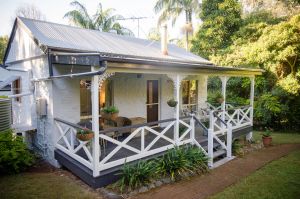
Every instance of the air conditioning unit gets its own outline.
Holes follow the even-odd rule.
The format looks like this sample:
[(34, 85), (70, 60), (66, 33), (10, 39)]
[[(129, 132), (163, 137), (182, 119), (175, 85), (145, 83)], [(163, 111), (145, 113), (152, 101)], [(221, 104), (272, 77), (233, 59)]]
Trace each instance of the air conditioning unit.
[(11, 128), (12, 118), (12, 114), (11, 99), (0, 99), (0, 131), (3, 131), (8, 129)]

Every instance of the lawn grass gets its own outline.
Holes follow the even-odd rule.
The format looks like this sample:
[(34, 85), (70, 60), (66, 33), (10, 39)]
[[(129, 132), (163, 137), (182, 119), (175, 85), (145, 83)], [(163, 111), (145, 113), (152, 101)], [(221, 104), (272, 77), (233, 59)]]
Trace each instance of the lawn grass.
[(14, 175), (0, 177), (0, 199), (17, 199), (24, 198), (28, 199), (35, 198), (52, 199), (56, 198), (77, 199), (85, 199), (96, 198), (97, 196), (95, 192), (92, 192), (80, 185), (70, 178), (64, 175), (62, 176), (56, 173), (25, 173)]
[[(272, 139), (272, 143), (276, 145), (277, 144), (291, 144), (300, 143), (300, 133), (295, 133), (283, 132), (285, 133), (279, 132), (275, 132), (271, 134), (273, 141)], [(254, 131), (253, 136), (254, 140), (256, 141), (260, 141), (262, 136), (261, 135), (262, 132), (260, 131)]]
[(210, 198), (215, 199), (253, 199), (257, 198), (264, 199), (295, 199), (300, 197), (300, 152), (299, 150), (292, 153), (287, 156), (280, 159), (272, 162), (261, 169), (257, 171), (251, 175), (243, 179), (237, 184), (230, 187)]

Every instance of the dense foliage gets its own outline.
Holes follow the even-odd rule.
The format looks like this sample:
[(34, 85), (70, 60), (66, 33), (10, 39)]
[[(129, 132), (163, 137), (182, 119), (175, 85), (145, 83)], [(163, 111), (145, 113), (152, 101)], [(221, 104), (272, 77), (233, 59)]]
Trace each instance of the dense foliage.
[(0, 37), (0, 64), (4, 63), (3, 62), (3, 60), (6, 48), (8, 42), (8, 38), (7, 36), (4, 36)]
[[(254, 116), (256, 126), (268, 126), (277, 129), (300, 129), (300, 26), (300, 14), (289, 17), (278, 18), (266, 11), (258, 11), (242, 16), (241, 14), (239, 23), (235, 23), (234, 29), (229, 30), (230, 34), (221, 34), (217, 38), (212, 28), (221, 25), (217, 20), (210, 20), (213, 18), (206, 18), (200, 30), (195, 37), (193, 41), (193, 49), (195, 53), (208, 57), (215, 63), (219, 65), (238, 67), (260, 68), (265, 70), (262, 76), (256, 78), (255, 95), (255, 111)], [(228, 101), (240, 104), (248, 104), (250, 83), (249, 78), (232, 78), (228, 83), (227, 89), (229, 91), (226, 97)], [(216, 7), (212, 8), (203, 0), (203, 8), (209, 6), (213, 11), (215, 18), (227, 18), (224, 21), (231, 19), (232, 15), (225, 15), (221, 13), (221, 5), (229, 2), (226, 0), (219, 0)], [(209, 88), (213, 88), (219, 86), (213, 81), (209, 81)], [(221, 42), (213, 50), (209, 43), (215, 44)], [(230, 12), (232, 8), (225, 8), (226, 12)], [(238, 8), (238, 2), (235, 1), (234, 7)], [(233, 22), (225, 22), (228, 25)], [(205, 26), (206, 22), (211, 25)], [(235, 14), (236, 19), (240, 18)], [(222, 31), (225, 27), (220, 27)], [(209, 13), (205, 11), (201, 13)], [(206, 41), (205, 45), (201, 45)]]
[(140, 161), (135, 165), (131, 165), (125, 164), (122, 168), (121, 172), (119, 174), (121, 177), (119, 181), (116, 184), (119, 188), (122, 193), (125, 187), (129, 187), (130, 189), (134, 189), (143, 185), (150, 182), (150, 180), (154, 177), (155, 173), (155, 167), (154, 162), (150, 161)]
[(17, 173), (23, 170), (34, 163), (34, 157), (32, 153), (28, 150), (26, 145), (23, 141), (21, 137), (15, 136), (13, 134), (12, 130), (6, 130), (8, 131), (0, 132), (0, 173), (4, 174), (13, 173)]
[(222, 49), (227, 46), (231, 43), (231, 34), (238, 29), (241, 22), (241, 7), (236, 0), (202, 0), (202, 8), (200, 13), (200, 17), (203, 22), (195, 36), (195, 39), (192, 40), (192, 51), (199, 54), (204, 57), (208, 58), (209, 55), (213, 55), (217, 53)]

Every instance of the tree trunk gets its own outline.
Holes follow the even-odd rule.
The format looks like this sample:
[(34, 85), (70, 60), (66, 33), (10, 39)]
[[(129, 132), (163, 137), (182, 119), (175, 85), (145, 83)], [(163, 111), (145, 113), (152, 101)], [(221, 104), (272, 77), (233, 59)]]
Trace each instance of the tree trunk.
[[(186, 28), (185, 32), (186, 36), (185, 34), (186, 38), (186, 42), (185, 47), (186, 47), (186, 51), (189, 51), (188, 46), (188, 42), (189, 34), (188, 36), (188, 31)], [(186, 13), (185, 12), (186, 16), (186, 25), (188, 25), (189, 21), (189, 15), (188, 11), (185, 11)]]

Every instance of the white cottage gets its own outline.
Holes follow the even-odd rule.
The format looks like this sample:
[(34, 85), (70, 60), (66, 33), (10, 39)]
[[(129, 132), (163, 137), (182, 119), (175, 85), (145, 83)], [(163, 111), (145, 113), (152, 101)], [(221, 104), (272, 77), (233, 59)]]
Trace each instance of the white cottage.
[[(94, 187), (99, 187), (116, 180), (115, 172), (125, 163), (158, 156), (173, 147), (188, 144), (195, 145), (202, 149), (210, 158), (209, 166), (213, 167), (232, 159), (231, 152), (232, 137), (247, 134), (251, 137), (253, 112), (254, 84), (255, 75), (260, 75), (262, 70), (214, 66), (211, 62), (174, 45), (167, 44), (166, 29), (163, 27), (162, 42), (152, 41), (41, 21), (23, 18), (16, 18), (4, 60), (7, 69), (15, 76), (6, 82), (13, 82), (14, 93), (12, 93), (13, 109), (13, 127), (27, 136), (34, 148), (40, 151), (44, 158), (55, 166), (64, 165), (87, 183)], [(207, 103), (207, 80), (208, 76), (219, 76), (222, 81), (222, 94), (226, 97), (226, 83), (229, 78), (236, 76), (249, 77), (251, 82), (250, 105), (241, 107), (234, 107), (227, 104), (225, 98), (220, 107), (213, 107)], [(84, 126), (93, 130), (94, 135), (92, 140), (82, 141), (76, 138), (76, 132)], [(118, 117), (110, 118), (102, 111), (113, 105), (119, 110)], [(179, 103), (173, 109), (166, 102), (172, 98)], [(214, 157), (223, 157), (221, 162), (214, 162)], [(209, 126), (203, 125), (202, 121), (209, 121)], [(28, 136), (27, 130), (35, 130)]]

